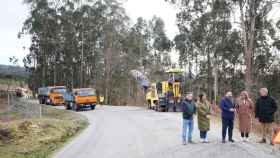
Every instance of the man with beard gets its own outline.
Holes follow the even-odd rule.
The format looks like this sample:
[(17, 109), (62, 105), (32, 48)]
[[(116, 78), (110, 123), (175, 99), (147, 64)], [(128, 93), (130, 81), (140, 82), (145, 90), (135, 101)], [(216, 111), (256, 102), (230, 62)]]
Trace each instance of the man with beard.
[(224, 98), (223, 97), (220, 103), (220, 107), (222, 111), (222, 143), (224, 143), (226, 142), (225, 138), (226, 140), (227, 130), (228, 132), (228, 140), (233, 143), (235, 141), (232, 138), (233, 134), (234, 120), (235, 116), (235, 112), (236, 110), (234, 104), (232, 92), (228, 91), (230, 92), (227, 92)]

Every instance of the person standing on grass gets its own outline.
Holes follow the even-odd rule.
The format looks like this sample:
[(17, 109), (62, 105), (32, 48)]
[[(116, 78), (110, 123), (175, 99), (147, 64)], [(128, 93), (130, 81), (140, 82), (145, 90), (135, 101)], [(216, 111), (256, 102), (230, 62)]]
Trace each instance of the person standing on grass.
[[(277, 107), (276, 100), (272, 97), (268, 95), (268, 89), (266, 88), (261, 88), (260, 91), (260, 96), (261, 97), (257, 98), (255, 112), (255, 116), (257, 120), (261, 125), (262, 129), (262, 140), (258, 143), (266, 143), (266, 138), (267, 138), (271, 141), (272, 139), (272, 124), (274, 121), (274, 115), (277, 110)], [(270, 141), (271, 145), (272, 145), (272, 141), (271, 143)]]
[(188, 93), (190, 94), (187, 94), (186, 99), (181, 103), (183, 115), (183, 128), (182, 133), (183, 145), (186, 145), (186, 135), (188, 135), (188, 143), (195, 143), (192, 140), (193, 124), (193, 116), (196, 112), (196, 106), (194, 102), (193, 101), (193, 97), (192, 93)]
[(211, 108), (205, 94), (200, 94), (198, 99), (197, 106), (197, 113), (198, 123), (198, 127), (200, 131), (200, 136), (202, 144), (203, 143), (209, 143), (209, 141), (207, 139), (207, 133), (210, 129), (210, 122)]
[(228, 130), (228, 140), (233, 143), (234, 141), (232, 137), (233, 135), (234, 120), (235, 116), (235, 106), (234, 104), (232, 92), (228, 91), (230, 92), (227, 92), (224, 98), (223, 97), (220, 103), (220, 107), (222, 111), (222, 143), (224, 143), (226, 142), (225, 138)]
[(239, 120), (239, 127), (241, 134), (242, 139), (244, 142), (248, 142), (249, 140), (249, 134), (251, 130), (252, 122), (251, 113), (252, 115), (253, 109), (253, 103), (251, 99), (250, 99), (247, 91), (242, 91), (240, 95), (240, 99), (238, 102), (238, 103), (237, 107), (236, 107)]

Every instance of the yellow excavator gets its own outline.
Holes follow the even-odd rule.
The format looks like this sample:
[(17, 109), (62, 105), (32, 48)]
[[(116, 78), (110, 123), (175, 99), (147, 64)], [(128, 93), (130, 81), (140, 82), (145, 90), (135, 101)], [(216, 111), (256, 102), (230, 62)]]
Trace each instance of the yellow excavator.
[(151, 84), (146, 94), (146, 99), (148, 106), (148, 108), (153, 109), (157, 111), (168, 111), (170, 107), (173, 111), (177, 111), (177, 107), (180, 101), (181, 96), (183, 87), (183, 75), (184, 71), (181, 69), (170, 69), (165, 72), (168, 74), (168, 79), (164, 81), (156, 82)]

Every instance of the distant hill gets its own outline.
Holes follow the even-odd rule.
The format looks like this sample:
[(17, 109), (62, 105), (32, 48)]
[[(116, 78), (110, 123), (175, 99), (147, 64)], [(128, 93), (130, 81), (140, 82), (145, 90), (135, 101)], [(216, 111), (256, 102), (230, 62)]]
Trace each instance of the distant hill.
[(27, 77), (29, 74), (24, 67), (15, 66), (5, 65), (1, 65), (0, 63), (0, 77), (3, 76), (1, 77), (6, 76), (12, 76)]

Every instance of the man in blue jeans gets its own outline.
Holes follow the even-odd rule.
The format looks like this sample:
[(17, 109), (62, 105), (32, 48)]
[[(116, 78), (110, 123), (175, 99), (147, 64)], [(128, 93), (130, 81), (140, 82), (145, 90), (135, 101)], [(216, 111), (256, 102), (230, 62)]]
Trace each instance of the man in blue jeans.
[(227, 92), (224, 98), (223, 97), (220, 103), (220, 107), (222, 111), (222, 143), (223, 143), (227, 142), (225, 141), (227, 132), (228, 132), (228, 138), (229, 142), (234, 142), (233, 138), (232, 140), (233, 132), (234, 123), (235, 113), (235, 106), (234, 104), (232, 92)]
[(183, 102), (182, 100), (182, 104), (183, 120), (183, 129), (182, 133), (183, 145), (186, 145), (186, 136), (188, 133), (188, 143), (193, 143), (192, 139), (193, 125), (193, 116), (196, 112), (196, 106), (194, 102), (192, 101), (193, 97), (192, 93), (188, 93), (190, 94), (187, 94), (186, 98)]

